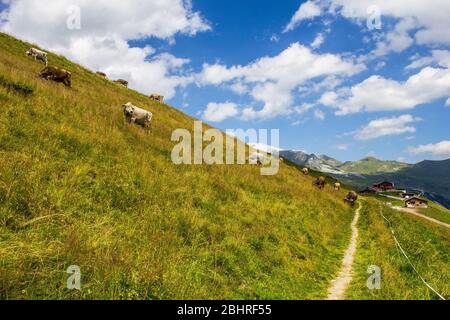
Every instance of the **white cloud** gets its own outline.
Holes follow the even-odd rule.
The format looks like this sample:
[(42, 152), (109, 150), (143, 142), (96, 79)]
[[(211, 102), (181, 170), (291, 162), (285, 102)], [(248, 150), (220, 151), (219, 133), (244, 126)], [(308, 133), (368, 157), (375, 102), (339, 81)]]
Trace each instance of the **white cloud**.
[(377, 57), (386, 55), (391, 52), (399, 53), (403, 51), (413, 45), (414, 39), (408, 33), (417, 26), (416, 20), (412, 18), (404, 18), (397, 23), (393, 31), (388, 32), (385, 36), (383, 40), (379, 41), (375, 50), (371, 54), (371, 56)]
[(249, 146), (256, 150), (271, 154), (276, 152), (277, 153), (283, 150), (280, 148), (265, 144), (261, 143), (249, 143)]
[(203, 113), (203, 118), (208, 121), (213, 122), (220, 122), (225, 120), (229, 118), (237, 116), (239, 114), (239, 110), (237, 105), (233, 103), (228, 102), (224, 103), (215, 103), (211, 102), (213, 103), (209, 103)]
[(336, 115), (345, 115), (365, 111), (371, 112), (378, 111), (382, 111), (405, 110), (414, 108), (419, 105), (432, 102), (437, 99), (450, 96), (450, 70), (448, 69), (426, 67), (416, 74), (412, 76), (404, 82), (401, 82), (374, 75), (360, 83), (350, 88), (344, 88), (337, 92), (328, 92), (322, 95), (318, 102), (337, 109)]
[(394, 29), (387, 28), (384, 23), (381, 32), (384, 32), (378, 42), (375, 50), (373, 56), (380, 56), (392, 52), (400, 52), (409, 47), (415, 42), (421, 44), (432, 46), (442, 44), (450, 44), (450, 19), (448, 19), (448, 12), (450, 12), (450, 1), (446, 0), (435, 0), (431, 1), (417, 0), (310, 0), (300, 6), (300, 7), (284, 30), (289, 31), (300, 25), (301, 21), (314, 18), (323, 14), (340, 15), (346, 18), (357, 21), (361, 25), (365, 25), (370, 16), (366, 10), (370, 7), (379, 7), (382, 19), (387, 17), (397, 19), (397, 23)]
[(361, 64), (357, 64), (351, 60), (347, 60), (338, 55), (328, 54), (316, 54), (306, 47), (298, 43), (294, 43), (278, 55), (273, 57), (264, 57), (245, 66), (235, 66), (229, 67), (219, 64), (210, 65), (205, 64), (201, 73), (197, 75), (197, 82), (201, 85), (219, 85), (223, 83), (239, 83), (246, 86), (251, 97), (255, 101), (263, 104), (263, 108), (259, 111), (249, 107), (243, 110), (244, 119), (268, 118), (291, 113), (295, 111), (293, 106), (294, 100), (292, 93), (294, 89), (298, 88), (310, 80), (325, 77), (326, 82), (339, 83), (334, 76), (351, 76), (366, 68)]
[(442, 67), (450, 68), (450, 51), (446, 50), (432, 50), (431, 55), (432, 56), (428, 56), (422, 57), (417, 55), (412, 57), (411, 60), (412, 62), (404, 69), (409, 70), (416, 69), (433, 64), (436, 64)]
[(342, 151), (347, 151), (349, 147), (349, 145), (347, 144), (339, 144), (335, 146), (335, 149)]
[(326, 106), (333, 106), (337, 105), (339, 97), (339, 96), (336, 92), (330, 91), (325, 93), (321, 96), (321, 97), (318, 102)]
[[(185, 85), (193, 79), (182, 75), (181, 68), (188, 60), (180, 59), (168, 54), (155, 55), (155, 50), (151, 48), (130, 47), (128, 41), (154, 37), (171, 40), (178, 33), (191, 36), (210, 28), (197, 11), (193, 13), (190, 0), (161, 0), (151, 1), (137, 0), (121, 1), (99, 0), (95, 1), (79, 0), (17, 0), (11, 2), (6, 19), (1, 24), (2, 30), (61, 54), (93, 70), (103, 70), (111, 77), (128, 79), (131, 87), (142, 92), (159, 92), (170, 98), (175, 94), (176, 87)], [(80, 8), (81, 26), (80, 30), (71, 30), (66, 26), (70, 15), (67, 9), (74, 5)]]
[(325, 113), (322, 111), (317, 109), (317, 110), (314, 111), (314, 116), (316, 119), (323, 120), (325, 119)]
[(409, 70), (421, 68), (425, 66), (430, 65), (434, 62), (434, 58), (429, 56), (430, 57), (426, 57), (414, 56), (411, 59), (411, 63), (404, 69)]
[(323, 34), (324, 33), (319, 33), (311, 44), (311, 48), (316, 49), (320, 48), (320, 47), (324, 42), (325, 38)]
[(450, 158), (450, 142), (449, 140), (445, 140), (438, 143), (433, 144), (421, 145), (414, 147), (409, 147), (408, 149), (409, 153), (414, 154), (430, 154), (436, 157), (443, 158)]
[(411, 115), (406, 114), (398, 117), (386, 118), (377, 119), (369, 122), (368, 124), (357, 131), (353, 135), (356, 140), (369, 140), (392, 135), (398, 135), (406, 133), (412, 133), (416, 132), (415, 127), (408, 125), (415, 122), (420, 121), (420, 119), (416, 118)]
[(386, 62), (385, 61), (381, 61), (377, 63), (374, 68), (375, 71), (378, 71), (382, 69), (386, 66)]
[(294, 29), (304, 20), (313, 19), (313, 18), (321, 15), (321, 8), (317, 5), (315, 1), (311, 1), (309, 0), (301, 5), (292, 18), (288, 25), (285, 27), (284, 32), (286, 32), (290, 31)]
[(450, 28), (450, 21), (448, 18), (448, 12), (450, 12), (450, 2), (446, 0), (433, 0), (432, 2), (419, 0), (332, 0), (320, 0), (319, 3), (326, 5), (326, 3), (330, 3), (329, 10), (331, 11), (338, 12), (346, 18), (355, 19), (364, 21), (368, 18), (367, 9), (370, 6), (379, 6), (381, 13), (384, 17), (393, 17), (401, 20), (414, 18), (416, 21), (414, 38), (417, 43), (430, 45), (439, 44), (446, 44), (450, 43), (450, 34), (448, 31)]
[(297, 107), (294, 107), (294, 109), (296, 113), (301, 115), (305, 113), (311, 109), (314, 108), (314, 104), (308, 103), (303, 103), (303, 104)]

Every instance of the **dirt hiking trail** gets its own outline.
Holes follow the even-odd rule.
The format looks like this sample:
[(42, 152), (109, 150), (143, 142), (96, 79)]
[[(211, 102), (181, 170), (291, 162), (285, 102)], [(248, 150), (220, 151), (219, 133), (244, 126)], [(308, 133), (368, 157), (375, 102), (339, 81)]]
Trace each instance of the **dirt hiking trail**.
[(337, 278), (332, 281), (328, 293), (327, 300), (344, 300), (346, 291), (352, 279), (353, 271), (353, 264), (357, 247), (357, 243), (358, 233), (357, 225), (360, 217), (361, 203), (359, 203), (353, 220), (351, 226), (352, 233), (350, 243), (345, 252), (341, 268)]

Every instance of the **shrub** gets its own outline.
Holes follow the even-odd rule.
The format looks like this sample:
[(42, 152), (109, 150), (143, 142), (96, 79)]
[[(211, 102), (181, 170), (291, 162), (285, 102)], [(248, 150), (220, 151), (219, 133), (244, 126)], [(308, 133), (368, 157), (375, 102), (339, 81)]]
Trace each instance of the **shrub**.
[(32, 86), (28, 84), (21, 82), (15, 82), (11, 81), (0, 75), (0, 84), (4, 87), (9, 90), (16, 91), (14, 92), (26, 95), (30, 95), (33, 94), (34, 90)]

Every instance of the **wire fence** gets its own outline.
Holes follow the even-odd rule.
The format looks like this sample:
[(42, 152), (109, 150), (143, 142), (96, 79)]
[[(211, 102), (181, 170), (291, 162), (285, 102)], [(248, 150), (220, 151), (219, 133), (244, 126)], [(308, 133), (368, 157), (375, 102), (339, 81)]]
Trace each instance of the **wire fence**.
[(392, 223), (383, 213), (382, 207), (380, 205), (380, 213), (383, 218), (388, 224), (388, 226), (395, 241), (397, 246), (399, 247), (400, 251), (406, 259), (407, 261), (414, 271), (425, 285), (433, 292), (442, 300), (446, 300), (443, 296), (442, 294), (441, 294), (426, 281), (418, 271), (407, 254), (398, 240), (395, 234), (395, 232), (392, 226)]

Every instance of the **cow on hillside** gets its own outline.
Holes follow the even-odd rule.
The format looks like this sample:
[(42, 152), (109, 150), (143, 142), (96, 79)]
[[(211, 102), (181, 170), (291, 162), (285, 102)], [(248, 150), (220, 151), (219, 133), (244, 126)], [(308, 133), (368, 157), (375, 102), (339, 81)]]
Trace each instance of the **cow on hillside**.
[(323, 189), (325, 187), (326, 183), (326, 178), (322, 176), (318, 177), (313, 183), (313, 185), (314, 185), (320, 189)]
[(354, 206), (355, 202), (357, 201), (358, 197), (357, 193), (354, 191), (350, 191), (344, 199), (344, 202), (350, 204), (352, 206)]
[(152, 113), (146, 110), (140, 108), (136, 106), (129, 102), (122, 106), (125, 118), (131, 123), (139, 125), (143, 127), (143, 128), (150, 129), (151, 127), (151, 122), (153, 117)]
[(30, 48), (26, 53), (27, 56), (31, 56), (32, 57), (36, 60), (40, 60), (45, 63), (46, 67), (48, 64), (48, 54), (45, 52), (35, 48)]
[(338, 182), (337, 181), (334, 185), (334, 189), (337, 191), (339, 191), (341, 188), (341, 184)]
[(51, 80), (59, 83), (63, 83), (66, 87), (71, 87), (72, 83), (71, 78), (71, 72), (68, 71), (64, 69), (52, 66), (46, 66), (39, 74), (40, 77), (46, 80)]
[(148, 97), (152, 100), (160, 103), (164, 103), (164, 96), (163, 96), (159, 94), (152, 94)]
[(119, 80), (115, 80), (114, 82), (119, 84), (125, 87), (128, 87), (128, 81), (121, 79), (117, 79)]
[(304, 168), (303, 167), (302, 172), (304, 175), (308, 175), (309, 173), (309, 169), (308, 168)]
[(99, 71), (97, 72), (96, 73), (96, 74), (104, 78), (107, 78), (107, 75), (104, 73)]

